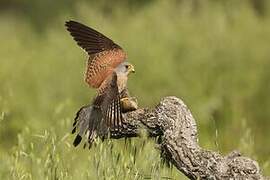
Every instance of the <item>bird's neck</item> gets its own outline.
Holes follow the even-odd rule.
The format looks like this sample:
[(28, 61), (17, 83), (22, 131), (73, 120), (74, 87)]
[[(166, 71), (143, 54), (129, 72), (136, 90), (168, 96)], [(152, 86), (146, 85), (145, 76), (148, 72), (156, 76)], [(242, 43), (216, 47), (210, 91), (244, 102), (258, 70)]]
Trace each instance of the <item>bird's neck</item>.
[(128, 77), (124, 75), (118, 75), (117, 78), (117, 82), (119, 93), (120, 93), (125, 89), (127, 85), (127, 81)]

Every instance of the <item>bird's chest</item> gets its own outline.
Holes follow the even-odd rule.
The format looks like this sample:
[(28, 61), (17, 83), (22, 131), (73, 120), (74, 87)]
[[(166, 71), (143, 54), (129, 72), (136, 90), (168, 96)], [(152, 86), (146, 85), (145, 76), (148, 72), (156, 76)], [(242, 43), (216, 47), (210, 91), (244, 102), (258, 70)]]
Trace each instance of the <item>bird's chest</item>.
[(118, 90), (120, 94), (126, 87), (127, 83), (127, 76), (118, 76), (117, 80)]

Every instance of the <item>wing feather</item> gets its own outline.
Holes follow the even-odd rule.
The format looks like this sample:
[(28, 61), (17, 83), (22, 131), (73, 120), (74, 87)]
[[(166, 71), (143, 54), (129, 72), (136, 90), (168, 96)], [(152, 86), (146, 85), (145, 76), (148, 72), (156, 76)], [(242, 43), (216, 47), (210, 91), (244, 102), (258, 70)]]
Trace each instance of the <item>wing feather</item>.
[(120, 103), (120, 95), (118, 90), (117, 81), (117, 76), (115, 72), (114, 72), (111, 77), (104, 82), (99, 89), (99, 93), (94, 102), (94, 105), (99, 106), (103, 115), (103, 123), (107, 125), (107, 127), (106, 128), (113, 131), (117, 129), (120, 129), (123, 123), (123, 121)]
[(86, 72), (85, 76), (85, 80), (88, 85), (94, 88), (98, 88), (106, 78), (112, 74), (114, 68), (118, 66), (121, 63), (127, 58), (126, 54), (120, 46), (116, 44), (110, 39), (104, 35), (93, 29), (80, 23), (73, 21), (68, 21), (65, 25), (73, 38), (81, 48), (82, 48), (88, 53), (89, 57), (87, 64)]
[[(89, 55), (100, 52), (107, 49), (112, 49), (116, 48), (117, 49), (121, 49), (121, 47), (113, 42), (113, 41), (101, 33), (87, 26), (75, 21), (69, 21), (65, 24), (67, 28), (67, 29), (73, 37), (76, 42), (84, 49), (86, 50)], [(95, 42), (96, 44), (96, 49), (99, 51), (92, 51), (91, 49), (87, 50), (85, 49), (88, 47), (86, 43), (85, 45), (85, 42)]]

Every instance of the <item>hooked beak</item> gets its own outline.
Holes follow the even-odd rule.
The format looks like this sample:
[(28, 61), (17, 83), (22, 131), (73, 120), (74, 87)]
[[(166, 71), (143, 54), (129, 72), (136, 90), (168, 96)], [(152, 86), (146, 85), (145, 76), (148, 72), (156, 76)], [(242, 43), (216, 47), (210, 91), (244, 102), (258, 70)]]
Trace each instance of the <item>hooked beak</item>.
[(135, 73), (135, 70), (134, 66), (131, 66), (130, 68), (130, 72)]
[(131, 72), (134, 73), (135, 73), (135, 69), (136, 68), (132, 67)]

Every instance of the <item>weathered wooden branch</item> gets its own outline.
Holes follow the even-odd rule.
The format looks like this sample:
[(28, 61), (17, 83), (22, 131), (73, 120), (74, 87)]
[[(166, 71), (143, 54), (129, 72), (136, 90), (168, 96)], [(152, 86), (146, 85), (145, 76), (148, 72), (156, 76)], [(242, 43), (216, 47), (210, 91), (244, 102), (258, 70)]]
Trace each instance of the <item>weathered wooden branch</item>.
[(226, 156), (223, 156), (216, 152), (203, 149), (198, 144), (197, 129), (195, 120), (190, 111), (183, 101), (176, 97), (166, 97), (153, 109), (140, 109), (125, 114), (125, 119), (127, 123), (124, 129), (112, 133), (111, 138), (131, 137), (139, 135), (140, 128), (144, 125), (151, 136), (161, 136), (160, 147), (163, 157), (170, 162), (190, 179), (267, 179), (262, 176), (257, 162), (247, 157), (241, 156), (239, 152), (234, 151)]

